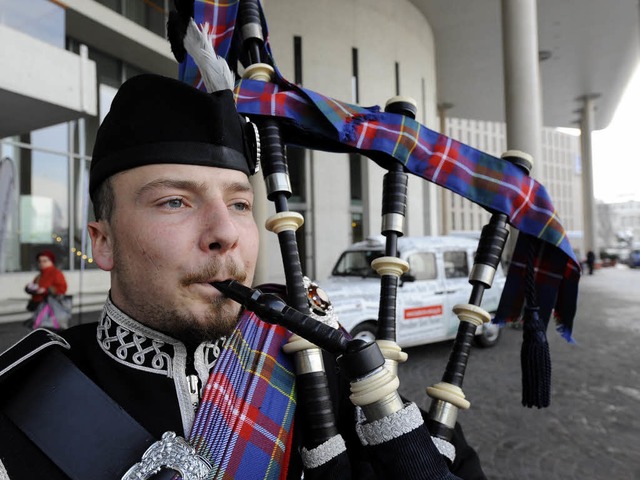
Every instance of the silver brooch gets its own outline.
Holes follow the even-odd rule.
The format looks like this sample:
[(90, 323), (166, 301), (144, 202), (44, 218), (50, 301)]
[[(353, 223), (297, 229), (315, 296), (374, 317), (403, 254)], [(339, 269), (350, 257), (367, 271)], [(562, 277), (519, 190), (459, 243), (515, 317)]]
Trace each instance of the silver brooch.
[(121, 480), (145, 480), (157, 473), (163, 468), (174, 470), (180, 474), (183, 480), (204, 480), (212, 467), (208, 461), (196, 453), (195, 449), (182, 438), (178, 436), (173, 432), (165, 432), (160, 440), (151, 445), (142, 456), (141, 461), (132, 466), (123, 476)]
[(303, 283), (307, 293), (307, 298), (310, 309), (310, 316), (321, 322), (334, 328), (338, 328), (338, 319), (331, 302), (326, 292), (317, 283), (306, 276), (303, 276)]

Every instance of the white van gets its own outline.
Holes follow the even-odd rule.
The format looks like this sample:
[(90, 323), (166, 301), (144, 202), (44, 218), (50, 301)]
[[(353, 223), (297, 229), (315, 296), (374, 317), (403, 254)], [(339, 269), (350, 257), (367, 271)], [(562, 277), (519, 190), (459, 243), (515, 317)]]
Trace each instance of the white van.
[[(397, 342), (402, 348), (441, 341), (455, 338), (459, 323), (457, 316), (452, 312), (453, 305), (469, 302), (472, 286), (468, 280), (478, 240), (459, 236), (437, 237), (399, 237), (398, 242), (399, 257), (409, 263), (409, 271), (400, 279), (397, 296), (397, 319), (396, 330)], [(380, 293), (380, 277), (371, 267), (371, 261), (384, 255), (386, 238), (382, 236), (376, 236), (354, 244), (341, 254), (330, 276), (321, 286), (327, 293), (342, 326), (354, 336), (369, 341), (375, 339)], [(505, 276), (500, 265), (493, 281), (492, 288), (485, 290), (481, 307), (493, 315), (497, 309), (505, 281)], [(500, 334), (500, 327), (494, 324), (486, 324), (477, 328), (476, 343), (484, 347), (495, 346)]]

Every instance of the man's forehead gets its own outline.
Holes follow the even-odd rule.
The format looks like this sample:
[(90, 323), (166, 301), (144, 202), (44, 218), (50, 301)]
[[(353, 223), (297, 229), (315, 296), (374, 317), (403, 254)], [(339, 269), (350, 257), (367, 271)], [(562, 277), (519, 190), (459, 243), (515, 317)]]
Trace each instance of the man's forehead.
[(116, 184), (126, 185), (136, 188), (148, 188), (155, 185), (160, 186), (164, 185), (169, 186), (173, 183), (188, 182), (195, 182), (205, 187), (229, 188), (230, 187), (251, 190), (251, 185), (246, 174), (237, 170), (217, 167), (177, 164), (153, 164), (133, 168), (114, 175), (113, 180)]

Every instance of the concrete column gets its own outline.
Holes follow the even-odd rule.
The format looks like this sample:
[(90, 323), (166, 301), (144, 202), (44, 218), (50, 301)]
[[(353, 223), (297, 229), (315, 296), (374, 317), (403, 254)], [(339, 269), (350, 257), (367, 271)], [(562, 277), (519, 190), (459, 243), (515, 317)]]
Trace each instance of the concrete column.
[(593, 129), (594, 123), (595, 99), (599, 96), (596, 94), (581, 96), (584, 103), (581, 121), (581, 149), (582, 171), (583, 193), (583, 220), (584, 226), (583, 239), (584, 257), (589, 250), (594, 252), (597, 259), (598, 255), (595, 214), (592, 159), (592, 146), (591, 133)]
[[(540, 160), (542, 151), (541, 145), (542, 107), (539, 68), (537, 25), (537, 0), (501, 0), (502, 20), (504, 76), (507, 150), (520, 150), (533, 156), (534, 168), (532, 175), (535, 171), (535, 163)], [(515, 228), (511, 231), (505, 250), (505, 261), (510, 261), (517, 236)]]

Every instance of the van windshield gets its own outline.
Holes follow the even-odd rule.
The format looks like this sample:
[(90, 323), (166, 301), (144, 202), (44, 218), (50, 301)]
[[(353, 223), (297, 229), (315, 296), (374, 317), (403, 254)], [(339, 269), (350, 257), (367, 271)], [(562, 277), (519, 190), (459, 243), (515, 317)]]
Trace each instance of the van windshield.
[(372, 269), (371, 262), (375, 259), (384, 256), (384, 252), (377, 250), (349, 251), (343, 253), (336, 264), (331, 275), (338, 276), (374, 277), (379, 277), (376, 271)]

